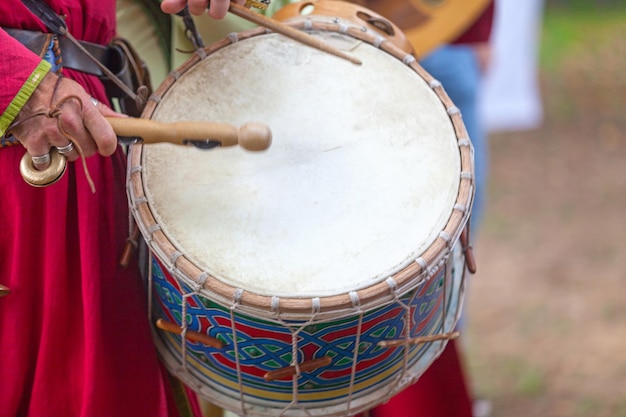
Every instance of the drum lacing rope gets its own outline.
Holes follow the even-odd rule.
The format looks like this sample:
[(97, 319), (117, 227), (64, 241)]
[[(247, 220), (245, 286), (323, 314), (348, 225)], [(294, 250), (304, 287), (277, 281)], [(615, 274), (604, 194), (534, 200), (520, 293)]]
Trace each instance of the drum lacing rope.
[(157, 231), (161, 230), (161, 226), (160, 225), (155, 223), (149, 227), (148, 226), (147, 232), (148, 236), (144, 236), (144, 240), (145, 239), (147, 244), (152, 248), (152, 245), (154, 241), (153, 236), (153, 234)]
[(313, 22), (311, 18), (306, 18), (308, 19), (304, 20), (304, 29), (307, 30), (311, 30), (313, 27)]
[(421, 267), (421, 271), (423, 272), (427, 272), (428, 270), (428, 264), (424, 259), (423, 257), (419, 257), (414, 261)]
[[(428, 270), (427, 276), (431, 279), (436, 277), (436, 273), (445, 267), (446, 269), (444, 276), (444, 284), (442, 302), (443, 305), (442, 310), (442, 322), (441, 326), (442, 330), (442, 334), (446, 334), (445, 327), (445, 323), (447, 315), (447, 299), (446, 297), (448, 281), (448, 275), (451, 273), (446, 265), (446, 261), (449, 257), (451, 253), (449, 245), (445, 253), (439, 257), (437, 263), (427, 268), (426, 263), (421, 257), (416, 260), (416, 262)], [(440, 234), (443, 240), (446, 235), (451, 243), (451, 237), (447, 232), (443, 231)], [(462, 207), (464, 206), (460, 205), (458, 206)]]
[(138, 198), (134, 201), (133, 208), (137, 209), (139, 205), (144, 204), (148, 202), (147, 198), (145, 196), (143, 197)]
[(162, 99), (162, 97), (156, 93), (154, 93), (150, 95), (149, 100), (154, 102), (155, 104), (159, 104)]
[[(451, 269), (446, 266), (445, 268), (446, 270), (443, 277), (444, 281), (443, 289), (442, 306), (442, 314), (441, 333), (446, 335), (446, 323), (448, 304), (447, 300), (448, 278), (451, 273)], [(440, 342), (443, 344), (443, 341)]]
[(172, 77), (176, 81), (181, 77), (181, 73), (180, 72), (176, 70), (173, 70), (169, 72), (168, 76)]
[(453, 209), (461, 212), (464, 213), (467, 211), (467, 206), (463, 204), (458, 203), (454, 205)]
[(205, 50), (203, 49), (197, 49), (196, 48), (195, 53), (201, 59), (199, 60), (203, 60), (208, 56)]
[(398, 297), (395, 301), (402, 304), (405, 311), (405, 320), (407, 332), (405, 333), (404, 348), (402, 373), (398, 377), (397, 383), (400, 383), (405, 377), (408, 370), (408, 366), (410, 341), (413, 322), (413, 317), (411, 313), (411, 306), (414, 304), (415, 300), (418, 296), (418, 289), (422, 286), (425, 281), (422, 281), (413, 291), (411, 298), (409, 299), (407, 303), (402, 303)]
[(239, 41), (239, 37), (237, 32), (232, 32), (228, 34), (227, 37), (232, 44), (236, 43)]
[(354, 390), (356, 375), (360, 344), (364, 314), (358, 294), (355, 290), (348, 293), (353, 307), (358, 314), (358, 322), (352, 363), (350, 381), (350, 386), (347, 405), (347, 409), (350, 410), (350, 406), (352, 401)]
[(243, 393), (244, 393), (244, 387), (242, 377), (241, 365), (238, 346), (238, 339), (236, 333), (236, 329), (234, 311), (240, 303), (244, 292), (242, 288), (237, 288), (233, 295), (233, 302), (229, 309), (233, 346), (233, 351), (234, 353), (237, 371), (237, 380), (239, 387), (239, 394), (240, 406), (244, 416), (247, 415)]
[(460, 147), (467, 146), (471, 146), (471, 141), (468, 139), (470, 138), (459, 138), (458, 140), (458, 144)]
[(344, 34), (348, 33), (348, 29), (350, 29), (350, 26), (349, 26), (343, 22), (337, 17), (333, 18), (333, 24), (334, 22), (337, 26), (337, 32)]
[(451, 239), (452, 239), (451, 235), (447, 232), (445, 231), (441, 231), (439, 235), (440, 238), (446, 242), (448, 248), (450, 245)]
[(311, 300), (312, 302), (312, 314), (315, 315), (319, 314), (321, 311), (321, 302), (319, 297), (315, 297)]
[(158, 224), (153, 224), (148, 228), (148, 232), (150, 236), (150, 240), (152, 240), (152, 235), (156, 232), (160, 230), (161, 230), (161, 226)]
[(198, 291), (202, 288), (203, 288), (205, 284), (208, 279), (209, 275), (207, 272), (201, 272), (195, 280), (195, 285), (199, 286), (198, 287)]
[(380, 36), (376, 36), (374, 40), (373, 44), (375, 47), (380, 49), (380, 47), (386, 40), (384, 37)]
[(181, 346), (182, 350), (181, 352), (182, 358), (182, 362), (181, 366), (183, 371), (187, 373), (187, 360), (186, 356), (187, 346), (186, 336), (188, 327), (187, 322), (187, 298), (193, 295), (193, 293), (187, 293), (183, 294), (181, 310)]
[(281, 411), (280, 415), (284, 415), (292, 406), (296, 406), (310, 416), (311, 415), (306, 408), (299, 405), (298, 400), (298, 394), (299, 390), (298, 383), (298, 379), (301, 374), (298, 358), (298, 343), (299, 333), (303, 331), (308, 326), (314, 323), (315, 315), (313, 315), (308, 321), (298, 327), (297, 331), (293, 331), (293, 326), (283, 322), (283, 324), (292, 334), (291, 340), (292, 354), (292, 365), (295, 369), (295, 373), (292, 377), (292, 401)]
[(292, 378), (292, 400), (283, 409), (280, 414), (281, 416), (289, 410), (295, 407), (301, 410), (307, 415), (311, 415), (309, 411), (304, 407), (299, 405), (298, 400), (298, 378), (301, 374), (298, 358), (298, 341), (299, 333), (305, 330), (309, 326), (315, 324), (317, 317), (321, 311), (321, 302), (319, 297), (315, 297), (311, 299), (312, 316), (306, 322), (296, 325), (286, 322), (281, 316), (279, 305), (280, 300), (278, 296), (273, 296), (271, 302), (271, 308), (276, 317), (276, 320), (288, 330), (291, 334), (291, 338), (292, 360), (291, 364), (296, 372)]
[(408, 55), (405, 55), (402, 61), (405, 65), (410, 65), (416, 62), (416, 60), (414, 56), (410, 54), (406, 54)]
[(148, 256), (148, 271), (147, 269), (148, 283), (147, 287), (148, 295), (148, 317), (151, 323), (153, 322), (153, 267), (153, 258), (154, 254), (150, 249)]
[(460, 110), (459, 108), (455, 106), (452, 106), (447, 109), (447, 111), (448, 115), (453, 116), (451, 115), (460, 114)]
[[(402, 301), (401, 296), (398, 291), (396, 282), (391, 276), (385, 281), (390, 288), (395, 303), (400, 306), (404, 311), (404, 318), (405, 328), (403, 348), (404, 347), (402, 363), (402, 372), (395, 379), (394, 383), (390, 384), (389, 388), (385, 396), (386, 399), (390, 399), (396, 386), (401, 383), (408, 370), (409, 351), (412, 325), (411, 305), (413, 304), (418, 293), (418, 288), (423, 285), (424, 281), (420, 281), (415, 289), (413, 289), (413, 293), (408, 303)], [(422, 262), (425, 264), (425, 262), (420, 256), (416, 261), (422, 267), (422, 271), (426, 269), (426, 266), (422, 266)]]
[(395, 294), (397, 291), (397, 283), (393, 277), (388, 277), (385, 281), (391, 291), (392, 294)]
[(183, 254), (179, 251), (174, 251), (170, 256), (170, 261), (172, 268), (176, 268), (176, 262), (182, 255)]
[(271, 312), (277, 314), (279, 310), (279, 308), (280, 298), (276, 296), (272, 296), (271, 301)]
[(442, 86), (441, 82), (436, 79), (432, 79), (429, 83), (429, 86), (433, 89), (437, 88), (442, 87)]
[[(183, 372), (187, 372), (187, 338), (186, 340), (188, 327), (187, 318), (187, 309), (188, 299), (199, 295), (204, 283), (208, 277), (208, 273), (204, 272), (199, 275), (197, 279), (193, 284), (190, 291), (184, 294), (183, 295), (181, 310), (181, 350), (182, 360), (181, 367)], [(178, 258), (182, 256), (182, 253), (176, 251), (171, 255), (170, 260), (172, 263), (172, 269), (176, 269), (175, 263)], [(184, 287), (181, 284), (181, 291)]]

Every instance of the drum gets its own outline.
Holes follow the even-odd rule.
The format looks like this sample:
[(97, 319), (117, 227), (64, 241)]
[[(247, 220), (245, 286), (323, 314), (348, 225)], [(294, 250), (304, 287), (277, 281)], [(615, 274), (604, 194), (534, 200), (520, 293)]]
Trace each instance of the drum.
[(241, 124), (255, 120), (268, 124), (274, 138), (270, 149), (256, 154), (236, 147), (208, 150), (164, 144), (132, 146), (129, 151), (128, 194), (131, 209), (150, 252), (148, 289), (155, 342), (166, 367), (202, 397), (236, 414), (250, 416), (344, 416), (370, 409), (414, 382), (443, 350), (458, 317), (464, 293), (465, 262), (460, 242), (470, 215), (473, 192), (473, 151), (460, 115), (439, 83), (420, 68), (413, 57), (363, 26), (329, 16), (300, 18), (288, 23), (362, 59), (361, 66), (261, 29), (237, 33), (200, 51), (163, 81), (146, 107), (144, 117), (160, 121), (203, 120)]

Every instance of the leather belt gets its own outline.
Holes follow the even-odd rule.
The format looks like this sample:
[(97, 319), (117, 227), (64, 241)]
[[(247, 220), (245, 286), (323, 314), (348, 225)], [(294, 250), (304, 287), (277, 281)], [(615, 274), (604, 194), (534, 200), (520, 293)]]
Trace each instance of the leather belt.
[[(82, 51), (75, 44), (65, 37), (57, 37), (61, 54), (63, 67), (102, 77), (105, 75), (95, 62)], [(51, 41), (56, 35), (41, 32), (10, 28), (3, 28), (6, 32), (39, 56), (43, 57)], [(90, 54), (109, 69), (118, 67), (122, 65), (122, 58), (118, 49), (89, 42), (81, 41), (79, 42)]]

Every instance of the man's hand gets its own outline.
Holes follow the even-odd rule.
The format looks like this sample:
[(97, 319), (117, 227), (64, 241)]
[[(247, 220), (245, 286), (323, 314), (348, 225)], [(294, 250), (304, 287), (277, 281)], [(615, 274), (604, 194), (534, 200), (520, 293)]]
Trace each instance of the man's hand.
[[(72, 148), (68, 135), (75, 141), (72, 151), (63, 154), (70, 161), (74, 161), (80, 157), (77, 148), (81, 149), (84, 156), (88, 157), (98, 153), (104, 156), (109, 156), (114, 152), (117, 146), (117, 138), (111, 126), (104, 116), (126, 117), (117, 113), (101, 103), (96, 102), (78, 83), (64, 78), (57, 82), (58, 76), (52, 73), (48, 73), (24, 106), (18, 114), (14, 122), (15, 127), (10, 131), (22, 144), (30, 155), (34, 157), (40, 157), (48, 154), (52, 146), (59, 148)], [(51, 112), (57, 104), (65, 98), (75, 95), (76, 99), (68, 99), (58, 109), (61, 115), (54, 116)], [(47, 163), (35, 164), (36, 169), (43, 169), (47, 168)], [(68, 136), (65, 136), (59, 129), (59, 119), (62, 128)], [(41, 112), (47, 115), (32, 116)]]
[[(188, 4), (190, 13), (194, 15), (201, 15), (206, 12), (207, 8), (209, 8), (208, 15), (216, 19), (221, 19), (225, 17), (228, 11), (230, 4), (230, 0), (163, 0), (161, 4), (161, 8), (164, 13), (174, 14), (180, 12)], [(245, 0), (235, 0), (236, 3), (243, 4)]]

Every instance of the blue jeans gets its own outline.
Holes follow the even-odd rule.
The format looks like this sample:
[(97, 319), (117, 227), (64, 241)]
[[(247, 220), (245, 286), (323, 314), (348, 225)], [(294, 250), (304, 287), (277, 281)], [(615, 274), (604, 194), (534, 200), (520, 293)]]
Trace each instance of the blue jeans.
[(486, 133), (478, 114), (478, 96), (481, 79), (480, 69), (474, 51), (471, 47), (463, 45), (446, 45), (436, 50), (421, 60), (420, 64), (425, 70), (442, 83), (445, 90), (455, 105), (460, 109), (464, 123), (474, 148), (475, 162), (475, 180), (476, 188), (470, 224), (471, 229), (475, 234), (480, 224), (483, 214), (486, 190), (488, 170), (488, 147)]

